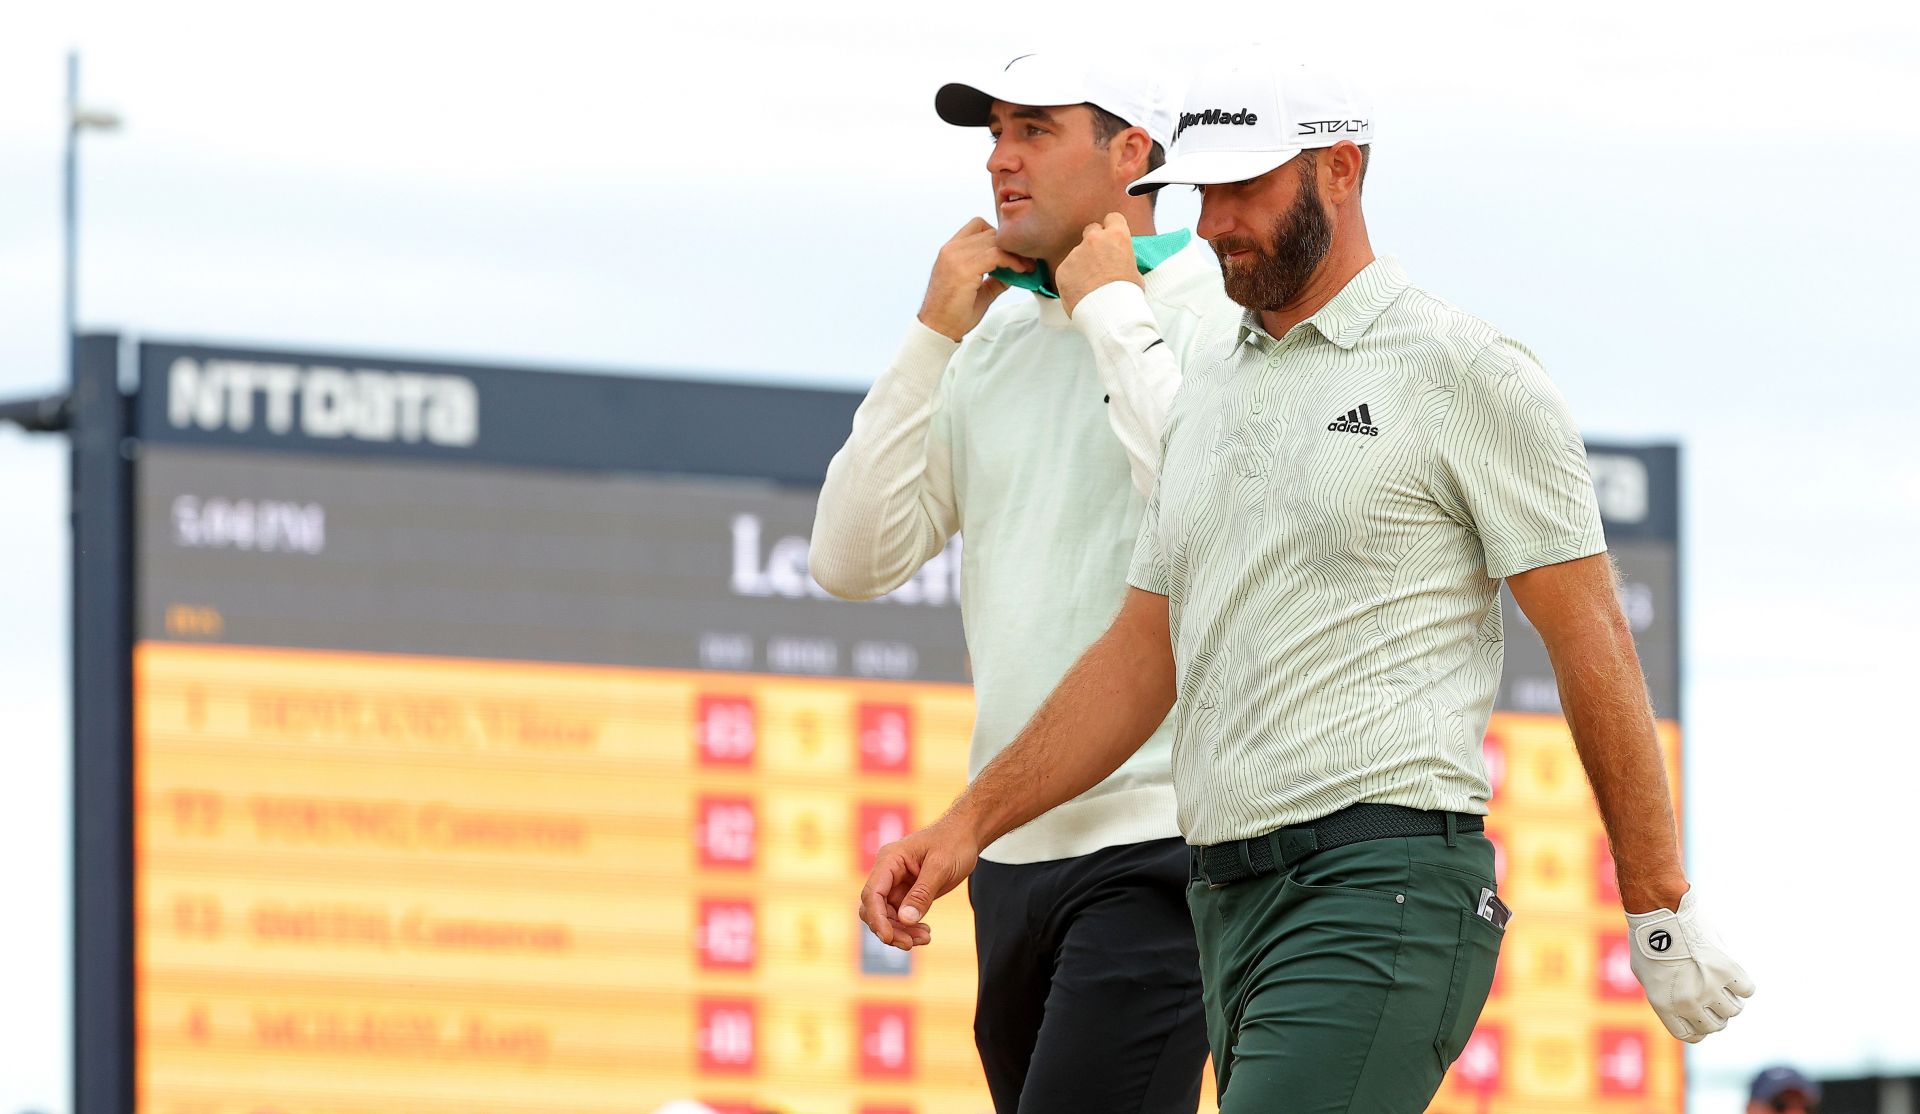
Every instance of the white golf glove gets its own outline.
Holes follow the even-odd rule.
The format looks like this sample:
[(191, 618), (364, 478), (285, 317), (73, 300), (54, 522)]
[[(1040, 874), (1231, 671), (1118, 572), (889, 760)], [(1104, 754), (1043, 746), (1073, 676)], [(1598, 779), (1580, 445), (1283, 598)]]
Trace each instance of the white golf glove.
[(1653, 1010), (1674, 1037), (1695, 1044), (1722, 1028), (1744, 1009), (1741, 1000), (1754, 994), (1755, 984), (1738, 962), (1728, 956), (1722, 942), (1701, 911), (1691, 888), (1682, 898), (1677, 912), (1665, 909), (1627, 915), (1632, 943), (1630, 958), (1632, 971), (1643, 987)]

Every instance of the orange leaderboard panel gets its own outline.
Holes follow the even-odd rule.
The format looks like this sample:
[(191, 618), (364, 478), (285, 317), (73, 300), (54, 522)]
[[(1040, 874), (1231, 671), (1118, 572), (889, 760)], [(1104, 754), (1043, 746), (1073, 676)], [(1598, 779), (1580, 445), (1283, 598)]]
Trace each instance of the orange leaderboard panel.
[(972, 953), (965, 901), (944, 908), (941, 946), (909, 957), (864, 940), (850, 909), (866, 855), (944, 807), (963, 776), (972, 700), (963, 685), (868, 682), (152, 642), (137, 653), (140, 1087), (144, 1108), (159, 1111), (631, 1111), (694, 1096), (727, 1110), (978, 1112), (984, 1095), (971, 1045)]

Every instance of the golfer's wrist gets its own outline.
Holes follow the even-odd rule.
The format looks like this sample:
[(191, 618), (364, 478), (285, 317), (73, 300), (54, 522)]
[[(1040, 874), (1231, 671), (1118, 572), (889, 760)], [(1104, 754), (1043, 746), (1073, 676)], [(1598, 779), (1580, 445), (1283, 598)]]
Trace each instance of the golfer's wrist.
[(994, 841), (1002, 832), (996, 831), (991, 808), (970, 788), (966, 793), (957, 799), (940, 822), (954, 836), (976, 851)]

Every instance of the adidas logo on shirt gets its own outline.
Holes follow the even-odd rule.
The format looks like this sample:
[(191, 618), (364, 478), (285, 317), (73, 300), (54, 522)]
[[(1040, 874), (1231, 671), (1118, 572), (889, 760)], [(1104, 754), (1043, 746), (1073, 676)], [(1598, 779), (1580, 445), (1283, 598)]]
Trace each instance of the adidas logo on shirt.
[(1348, 432), (1370, 436), (1379, 436), (1380, 428), (1374, 424), (1367, 404), (1362, 403), (1355, 409), (1335, 418), (1327, 427), (1328, 431), (1337, 432)]

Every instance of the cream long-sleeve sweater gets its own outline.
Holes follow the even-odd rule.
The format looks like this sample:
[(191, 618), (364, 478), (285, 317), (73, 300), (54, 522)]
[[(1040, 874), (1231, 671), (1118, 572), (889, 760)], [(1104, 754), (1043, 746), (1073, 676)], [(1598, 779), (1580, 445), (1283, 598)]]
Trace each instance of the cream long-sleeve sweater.
[[(831, 462), (820, 498), (809, 557), (814, 578), (836, 596), (869, 600), (902, 585), (957, 532), (962, 535), (962, 614), (974, 673), (977, 713), (970, 758), (972, 777), (1012, 740), (1080, 655), (1108, 627), (1126, 593), (1125, 574), (1146, 499), (1157, 476), (1165, 419), (1186, 359), (1240, 313), (1224, 298), (1217, 268), (1199, 243), (1189, 243), (1144, 276), (1144, 286), (1114, 282), (1084, 297), (1070, 320), (1058, 300), (1034, 294), (997, 308), (960, 344), (915, 322), (895, 359), (857, 410), (850, 438)], [(1170, 770), (1171, 719), (1116, 772), (1085, 793), (993, 843), (983, 856), (1001, 863), (1030, 863), (1082, 855), (1100, 848), (1177, 835)]]

